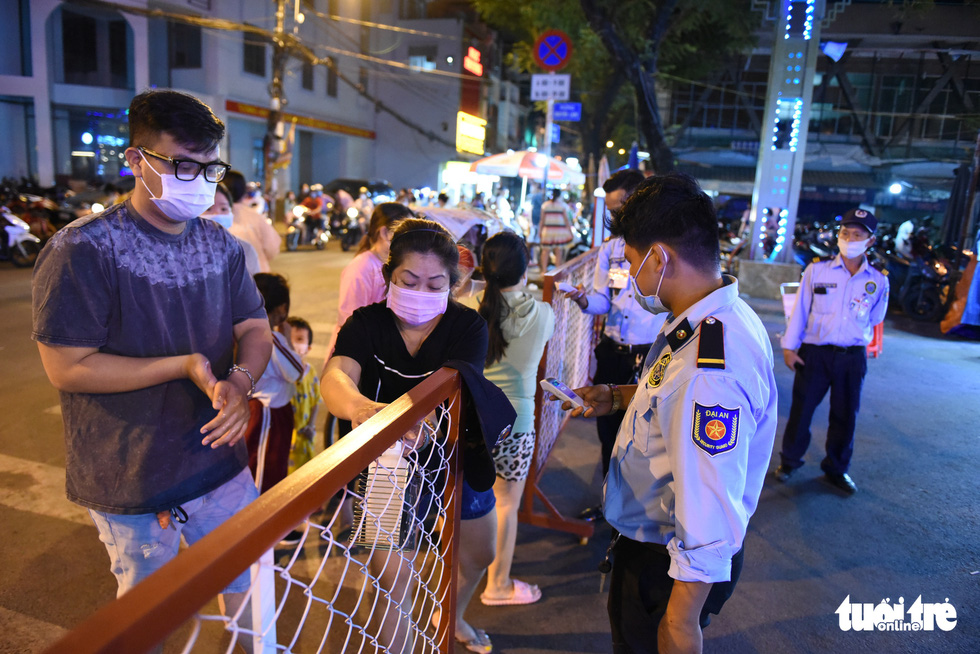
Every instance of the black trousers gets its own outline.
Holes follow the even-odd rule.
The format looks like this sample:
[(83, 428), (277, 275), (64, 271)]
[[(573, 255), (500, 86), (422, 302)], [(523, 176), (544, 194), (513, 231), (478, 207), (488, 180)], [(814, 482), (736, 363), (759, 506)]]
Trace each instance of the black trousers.
[(841, 348), (803, 344), (798, 351), (805, 364), (795, 375), (790, 413), (784, 434), (781, 455), (782, 464), (792, 469), (800, 468), (811, 439), (810, 427), (815, 410), (830, 390), (830, 406), (825, 457), (821, 463), (821, 470), (831, 474), (847, 473), (852, 455), (855, 428), (863, 382), (867, 369), (866, 352), (864, 348)]
[[(614, 654), (655, 654), (657, 650), (657, 630), (666, 610), (674, 581), (668, 574), (670, 558), (665, 546), (642, 543), (621, 536), (615, 546), (608, 606)], [(703, 630), (709, 623), (711, 614), (717, 615), (734, 590), (741, 572), (744, 547), (732, 557), (731, 581), (713, 583), (700, 614), (700, 624)]]
[[(632, 384), (650, 346), (647, 346), (633, 352), (618, 352), (616, 342), (604, 336), (594, 350), (596, 358), (596, 370), (593, 381), (596, 385), (609, 383), (619, 385)], [(609, 415), (596, 417), (596, 423), (598, 436), (601, 446), (603, 477), (608, 473), (610, 459), (618, 431), (625, 414), (622, 410)]]

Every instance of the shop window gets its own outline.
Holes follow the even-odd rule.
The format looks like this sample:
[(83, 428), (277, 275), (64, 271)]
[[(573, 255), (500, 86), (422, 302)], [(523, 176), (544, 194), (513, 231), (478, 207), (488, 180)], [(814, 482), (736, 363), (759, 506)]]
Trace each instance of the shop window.
[(303, 62), (302, 67), (301, 80), (302, 78), (302, 86), (304, 89), (312, 91), (314, 88), (314, 78), (313, 65), (308, 62)]
[(171, 21), (168, 25), (168, 34), (170, 58), (170, 68), (175, 69), (198, 69), (202, 67), (202, 36), (200, 27)]
[(266, 73), (266, 40), (260, 35), (248, 32), (245, 32), (243, 36), (243, 72), (265, 77)]
[(338, 75), (336, 71), (337, 62), (334, 57), (328, 57), (326, 90), (328, 97), (338, 97)]

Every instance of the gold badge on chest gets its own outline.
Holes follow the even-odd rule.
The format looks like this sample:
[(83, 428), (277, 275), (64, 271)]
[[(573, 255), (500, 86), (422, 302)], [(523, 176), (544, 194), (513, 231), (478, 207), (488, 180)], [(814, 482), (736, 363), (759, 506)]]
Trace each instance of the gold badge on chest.
[(651, 370), (648, 381), (649, 385), (655, 388), (661, 384), (664, 378), (667, 366), (671, 360), (671, 352), (666, 352), (654, 365)]

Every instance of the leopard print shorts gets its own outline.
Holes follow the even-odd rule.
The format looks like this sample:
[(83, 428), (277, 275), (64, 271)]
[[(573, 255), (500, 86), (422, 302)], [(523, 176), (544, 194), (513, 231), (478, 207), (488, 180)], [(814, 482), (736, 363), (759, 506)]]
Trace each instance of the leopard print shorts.
[(535, 441), (535, 431), (533, 430), (523, 433), (512, 433), (494, 447), (492, 454), (495, 464), (496, 474), (504, 480), (516, 482), (527, 478), (534, 451)]

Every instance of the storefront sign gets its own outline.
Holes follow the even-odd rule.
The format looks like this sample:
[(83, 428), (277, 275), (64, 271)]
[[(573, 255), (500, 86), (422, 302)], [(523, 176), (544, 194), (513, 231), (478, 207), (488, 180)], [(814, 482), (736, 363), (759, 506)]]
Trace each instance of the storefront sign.
[[(376, 139), (376, 131), (336, 123), (316, 118), (283, 112), (283, 122), (294, 122), (298, 125), (326, 131), (338, 133), (370, 139)], [(226, 100), (226, 110), (230, 112), (267, 119), (269, 115), (269, 109), (245, 103), (230, 100)]]
[(483, 76), (484, 68), (481, 62), (481, 52), (470, 45), (468, 52), (463, 61), (463, 68), (474, 75), (481, 77)]
[(485, 149), (486, 125), (487, 121), (467, 113), (460, 111), (457, 115), (456, 144), (456, 149), (461, 152), (466, 152), (480, 155), (484, 154)]

